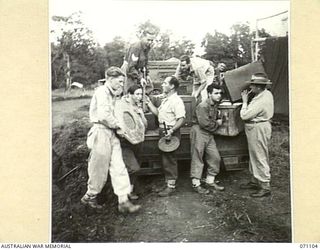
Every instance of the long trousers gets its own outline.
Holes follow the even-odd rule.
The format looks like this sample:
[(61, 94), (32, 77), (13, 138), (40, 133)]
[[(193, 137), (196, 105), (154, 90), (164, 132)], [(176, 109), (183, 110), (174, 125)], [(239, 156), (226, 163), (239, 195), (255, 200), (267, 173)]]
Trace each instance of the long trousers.
[(88, 173), (89, 177), (87, 185), (87, 195), (93, 197), (100, 193), (107, 180), (109, 170), (114, 193), (118, 196), (122, 196), (130, 193), (130, 182), (127, 170), (123, 161), (119, 138), (116, 137), (115, 132), (100, 124), (94, 124), (88, 133), (87, 144), (88, 148), (91, 149), (88, 166)]
[(192, 178), (201, 179), (203, 173), (204, 163), (206, 163), (208, 167), (207, 168), (207, 174), (212, 176), (216, 176), (220, 171), (220, 164), (221, 158), (214, 139), (214, 135), (208, 133), (208, 132), (204, 131), (197, 125), (193, 125), (190, 131), (191, 153), (191, 164), (190, 177)]
[(260, 123), (250, 124), (245, 124), (245, 132), (247, 136), (249, 153), (250, 160), (249, 163), (249, 171), (262, 187), (267, 189), (270, 188), (270, 181), (271, 177), (269, 163), (269, 155), (268, 148), (270, 143), (272, 130), (270, 122), (264, 122)]
[[(178, 178), (178, 164), (175, 155), (175, 151), (171, 152), (161, 152), (162, 158), (162, 164), (165, 177), (166, 181), (171, 180), (177, 180)], [(181, 137), (180, 130), (178, 130), (173, 133), (173, 136), (177, 136), (180, 141)], [(164, 130), (161, 128), (159, 128), (159, 132), (160, 138), (164, 136)]]

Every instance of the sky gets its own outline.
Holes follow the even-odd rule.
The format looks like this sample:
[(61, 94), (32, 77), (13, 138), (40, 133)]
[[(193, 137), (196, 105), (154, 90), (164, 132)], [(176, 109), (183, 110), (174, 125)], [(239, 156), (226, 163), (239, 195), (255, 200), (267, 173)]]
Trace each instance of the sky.
[[(230, 36), (230, 27), (236, 23), (248, 21), (251, 27), (254, 27), (256, 19), (270, 16), (290, 9), (290, 5), (289, 1), (137, 1), (133, 0), (129, 1), (120, 0), (116, 1), (106, 0), (49, 0), (49, 15), (68, 16), (75, 12), (80, 11), (83, 13), (83, 22), (93, 33), (94, 37), (100, 45), (111, 42), (115, 36), (120, 36), (124, 39), (129, 42), (136, 40), (136, 28), (139, 24), (149, 20), (154, 24), (160, 27), (161, 31), (171, 30), (173, 40), (183, 39), (189, 39), (199, 46), (206, 33), (212, 33), (216, 30)], [(277, 29), (281, 28), (278, 21), (278, 26), (269, 23), (269, 26)], [(263, 26), (263, 22), (267, 25), (266, 21), (261, 21), (259, 25)], [(51, 22), (50, 28), (55, 28)]]

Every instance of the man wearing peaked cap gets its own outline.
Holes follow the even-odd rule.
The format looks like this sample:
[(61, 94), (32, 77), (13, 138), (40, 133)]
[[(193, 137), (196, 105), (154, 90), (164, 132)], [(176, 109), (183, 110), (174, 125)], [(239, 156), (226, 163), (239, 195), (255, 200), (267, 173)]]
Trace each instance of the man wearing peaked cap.
[[(255, 189), (258, 191), (250, 195), (253, 197), (261, 197), (271, 195), (270, 183), (271, 175), (270, 176), (269, 158), (268, 147), (270, 142), (272, 130), (270, 120), (273, 116), (274, 112), (274, 102), (272, 93), (265, 87), (273, 83), (271, 82), (264, 73), (257, 73), (251, 76), (251, 80), (247, 82), (250, 86), (250, 91), (245, 90), (241, 93), (243, 104), (240, 113), (241, 118), (245, 123), (245, 132), (247, 137), (248, 143), (250, 161), (249, 162), (249, 170), (251, 174), (251, 179), (248, 183), (240, 185), (240, 188), (245, 189)], [(252, 92), (254, 96), (252, 100), (248, 105), (248, 94)]]

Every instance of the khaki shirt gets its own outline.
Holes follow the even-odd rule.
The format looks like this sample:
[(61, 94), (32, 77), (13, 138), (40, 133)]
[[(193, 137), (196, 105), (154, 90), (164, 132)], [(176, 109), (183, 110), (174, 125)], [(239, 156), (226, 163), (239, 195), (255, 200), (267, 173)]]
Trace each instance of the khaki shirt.
[(163, 122), (165, 122), (167, 126), (174, 126), (179, 118), (185, 118), (186, 114), (185, 107), (182, 99), (177, 94), (176, 92), (168, 97), (165, 97), (162, 101), (160, 106), (158, 109), (158, 118), (159, 122), (162, 126)]
[(150, 49), (146, 48), (144, 48), (141, 41), (138, 42), (133, 44), (132, 44), (127, 52), (125, 56), (125, 60), (128, 64), (126, 73), (127, 77), (134, 79), (138, 79), (139, 82), (142, 77), (143, 77), (143, 68), (146, 68), (146, 75), (148, 75), (148, 67), (147, 69), (148, 61), (148, 54)]
[(217, 121), (220, 117), (220, 112), (218, 108), (219, 103), (215, 103), (208, 98), (206, 100), (202, 102), (197, 106), (194, 119), (195, 123), (199, 124), (200, 128), (206, 131), (206, 132), (213, 133), (219, 126), (217, 122)]
[(91, 100), (89, 113), (90, 121), (93, 123), (100, 123), (111, 129), (115, 129), (119, 127), (119, 123), (117, 119), (115, 118), (114, 114), (114, 110), (115, 102), (116, 98), (115, 93), (112, 89), (112, 88), (105, 84), (105, 85), (98, 87), (95, 92)]
[[(195, 75), (194, 84), (201, 84), (207, 82), (207, 79), (208, 77), (213, 79), (215, 73), (213, 65), (208, 60), (197, 57), (192, 57), (191, 59), (190, 57), (191, 70), (194, 74)], [(180, 64), (179, 64), (176, 70), (175, 76), (178, 78), (180, 74)], [(211, 84), (211, 82), (208, 82), (208, 84)]]
[(246, 106), (243, 105), (240, 112), (241, 119), (246, 121), (250, 121), (257, 122), (266, 121), (270, 120), (273, 116), (274, 112), (274, 102), (272, 93), (269, 90), (265, 90), (253, 98), (251, 102)]

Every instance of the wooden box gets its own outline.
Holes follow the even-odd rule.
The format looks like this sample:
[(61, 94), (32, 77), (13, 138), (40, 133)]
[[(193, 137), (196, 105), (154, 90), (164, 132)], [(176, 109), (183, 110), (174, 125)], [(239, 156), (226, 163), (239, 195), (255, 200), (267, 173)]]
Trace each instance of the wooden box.
[(243, 103), (236, 103), (232, 104), (229, 102), (224, 102), (226, 103), (221, 103), (218, 107), (221, 113), (221, 117), (223, 117), (224, 121), (222, 125), (213, 133), (216, 135), (231, 136), (235, 136), (237, 135), (244, 130), (244, 123), (240, 117), (240, 112), (242, 104)]

